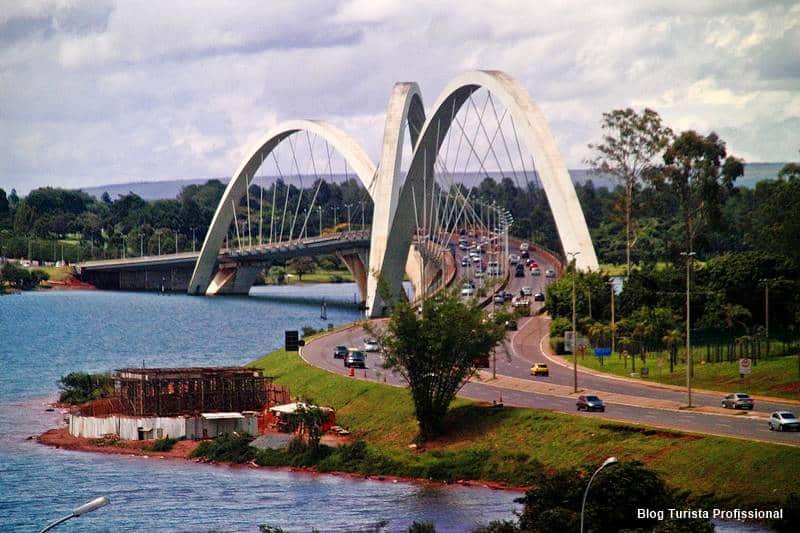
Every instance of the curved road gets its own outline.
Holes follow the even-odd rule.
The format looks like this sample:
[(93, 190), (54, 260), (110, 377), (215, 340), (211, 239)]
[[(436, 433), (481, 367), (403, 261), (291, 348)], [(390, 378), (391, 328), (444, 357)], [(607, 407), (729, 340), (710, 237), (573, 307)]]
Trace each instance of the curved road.
[[(756, 400), (755, 413), (747, 413), (721, 409), (719, 403), (723, 393), (693, 393), (693, 403), (698, 407), (692, 410), (679, 409), (687, 402), (685, 392), (630, 380), (588, 372), (578, 366), (579, 391), (595, 393), (604, 398), (607, 408), (604, 413), (576, 413), (580, 416), (591, 416), (678, 430), (764, 441), (800, 446), (800, 432), (793, 433), (773, 432), (768, 430), (766, 419), (768, 412), (778, 409), (798, 410), (798, 404)], [(566, 358), (550, 355), (544, 351), (550, 321), (545, 317), (533, 317), (520, 320), (520, 331), (511, 332), (497, 354), (497, 379), (493, 381), (491, 371), (482, 371), (480, 377), (465, 385), (459, 396), (484, 401), (501, 401), (507, 405), (548, 409), (576, 414), (572, 367), (565, 364)], [(315, 339), (302, 349), (301, 356), (311, 364), (341, 375), (349, 375), (341, 359), (334, 359), (332, 354), (336, 345), (363, 348), (363, 341), (371, 335), (359, 326), (353, 326)], [(376, 381), (398, 386), (406, 386), (400, 377), (383, 369), (381, 354), (371, 353), (367, 356), (367, 370), (354, 370), (354, 378)], [(544, 275), (532, 277), (527, 270), (524, 278), (511, 277), (507, 290), (517, 293), (522, 286), (530, 286), (534, 292), (543, 292), (549, 279), (544, 276), (545, 269), (553, 267), (543, 257), (535, 257)], [(529, 370), (532, 362), (548, 362), (551, 375), (547, 378), (530, 376)], [(537, 302), (535, 311), (543, 305)]]

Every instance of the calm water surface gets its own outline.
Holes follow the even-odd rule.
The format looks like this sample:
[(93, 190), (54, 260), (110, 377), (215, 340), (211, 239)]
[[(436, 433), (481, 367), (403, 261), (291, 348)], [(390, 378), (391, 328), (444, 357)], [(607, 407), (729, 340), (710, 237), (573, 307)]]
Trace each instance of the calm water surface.
[[(44, 411), (55, 394), (57, 377), (74, 370), (106, 371), (125, 366), (240, 365), (282, 345), (283, 330), (350, 322), (360, 314), (351, 304), (356, 289), (352, 284), (257, 288), (250, 297), (197, 298), (180, 295), (114, 292), (38, 292), (0, 297), (0, 515), (4, 516), (1, 531), (32, 531), (82, 502), (104, 494), (112, 500), (111, 506), (66, 523), (60, 531), (158, 530), (163, 531), (252, 531), (264, 523), (296, 531), (308, 531), (313, 527), (323, 531), (367, 530), (381, 519), (390, 521), (385, 531), (403, 531), (412, 520), (434, 521), (439, 531), (468, 531), (491, 520), (512, 517), (516, 494), (485, 489), (432, 488), (414, 484), (378, 482), (161, 460), (71, 452), (44, 447), (25, 438), (60, 424), (61, 414)], [(321, 299), (327, 301), (328, 320), (319, 319)]]

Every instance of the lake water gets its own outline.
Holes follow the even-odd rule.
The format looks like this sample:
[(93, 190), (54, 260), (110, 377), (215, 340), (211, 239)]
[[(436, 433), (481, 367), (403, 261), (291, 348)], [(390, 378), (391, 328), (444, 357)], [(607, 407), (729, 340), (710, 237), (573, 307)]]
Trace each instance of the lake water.
[[(113, 504), (86, 516), (66, 522), (59, 530), (70, 531), (150, 530), (167, 531), (254, 531), (262, 523), (297, 531), (325, 531), (368, 530), (379, 521), (389, 520), (385, 531), (404, 531), (413, 520), (434, 521), (438, 531), (468, 531), (491, 520), (512, 517), (517, 494), (480, 488), (432, 487), (408, 483), (390, 483), (260, 469), (194, 464), (185, 462), (72, 452), (44, 447), (26, 438), (59, 424), (61, 414), (44, 411), (57, 392), (56, 379), (72, 370), (106, 371), (125, 366), (241, 365), (282, 345), (284, 330), (344, 323), (358, 318), (359, 312), (352, 304), (355, 287), (351, 284), (256, 288), (250, 297), (205, 298), (147, 293), (86, 291), (34, 292), (0, 297), (0, 511), (2, 531), (32, 531), (98, 495), (107, 495)], [(322, 298), (326, 301), (328, 320), (319, 319)]]

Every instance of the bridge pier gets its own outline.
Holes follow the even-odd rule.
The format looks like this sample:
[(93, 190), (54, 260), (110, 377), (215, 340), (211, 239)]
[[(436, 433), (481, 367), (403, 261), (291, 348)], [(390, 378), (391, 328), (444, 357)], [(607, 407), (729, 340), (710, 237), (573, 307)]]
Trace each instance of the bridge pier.
[(347, 267), (354, 279), (358, 288), (361, 304), (365, 306), (367, 299), (367, 271), (366, 267), (369, 263), (368, 254), (363, 251), (355, 250), (348, 250), (346, 251), (337, 251), (336, 255)]
[(258, 263), (254, 264), (236, 264), (220, 265), (210, 283), (207, 290), (206, 295), (247, 295), (259, 274), (266, 268), (265, 264)]

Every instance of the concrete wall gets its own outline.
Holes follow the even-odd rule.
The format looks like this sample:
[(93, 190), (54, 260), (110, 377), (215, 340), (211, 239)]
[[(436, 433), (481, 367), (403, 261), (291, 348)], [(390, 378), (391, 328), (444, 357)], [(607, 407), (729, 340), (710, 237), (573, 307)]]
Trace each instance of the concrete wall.
[(234, 432), (258, 435), (257, 416), (253, 414), (246, 414), (244, 419), (212, 420), (207, 420), (200, 417), (134, 417), (114, 415), (103, 417), (93, 417), (77, 415), (69, 415), (69, 431), (72, 436), (88, 438), (99, 438), (109, 434), (114, 434), (125, 440), (139, 440), (139, 427), (147, 430), (143, 435), (145, 440), (160, 438), (185, 438), (190, 439), (213, 438), (226, 433)]

